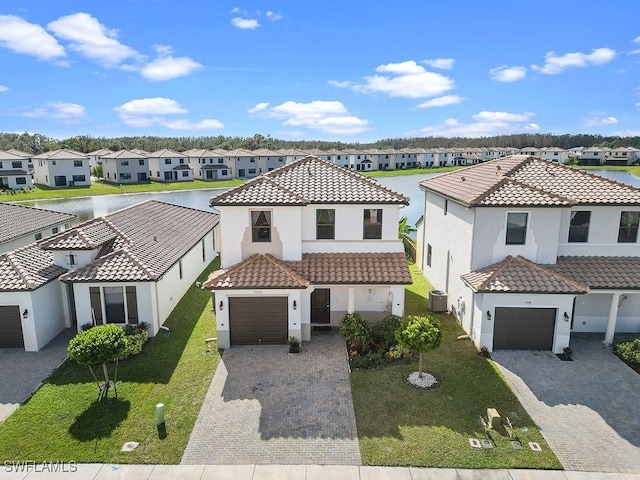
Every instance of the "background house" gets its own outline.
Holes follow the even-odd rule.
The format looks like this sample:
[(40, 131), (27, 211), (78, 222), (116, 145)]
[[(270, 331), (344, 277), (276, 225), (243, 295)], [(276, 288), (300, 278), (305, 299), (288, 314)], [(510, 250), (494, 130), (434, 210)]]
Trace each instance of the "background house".
[(107, 182), (123, 184), (148, 182), (150, 179), (149, 172), (150, 174), (148, 156), (144, 155), (128, 150), (119, 150), (121, 151), (108, 153), (101, 156), (101, 160), (103, 168), (103, 179)]
[(425, 180), (419, 183), (425, 194), (425, 210), (418, 234), (420, 264), (435, 288), (448, 292), (448, 308), (459, 320), (478, 348), (517, 348), (552, 350), (558, 354), (569, 344), (571, 332), (602, 332), (606, 343), (612, 342), (614, 332), (640, 332), (640, 246), (637, 241), (640, 215), (640, 189), (538, 158), (514, 155)]
[(407, 198), (382, 186), (378, 182), (314, 157), (308, 157), (274, 170), (211, 199), (211, 204), (220, 210), (222, 269), (212, 274), (204, 285), (213, 291), (217, 319), (218, 345), (223, 348), (238, 344), (283, 343), (291, 336), (307, 341), (311, 338), (312, 326), (336, 326), (346, 313), (357, 311), (369, 319), (377, 319), (388, 313), (402, 315), (404, 308), (404, 285), (411, 283), (403, 246), (397, 235), (400, 208), (409, 203)]
[(64, 149), (60, 149), (39, 154), (33, 157), (34, 169), (34, 177), (35, 183), (51, 187), (55, 187), (90, 186), (91, 182), (90, 175), (90, 168), (87, 155), (72, 150)]
[(166, 182), (193, 181), (193, 170), (189, 164), (188, 156), (183, 153), (178, 152), (168, 149), (161, 149), (148, 155), (149, 163), (149, 167), (151, 178), (156, 181)]
[(215, 229), (219, 221), (216, 214), (157, 201), (147, 201), (91, 220), (43, 240), (0, 255), (0, 343), (0, 347), (23, 347), (29, 351), (38, 351), (64, 329), (70, 327), (79, 329), (84, 323), (106, 323), (123, 324), (145, 322), (149, 325), (149, 335), (155, 335), (174, 308), (202, 271), (216, 256)]
[(31, 175), (29, 172), (28, 161), (25, 157), (4, 151), (0, 151), (0, 188), (5, 189), (18, 189), (26, 187), (30, 188), (32, 185), (32, 180)]

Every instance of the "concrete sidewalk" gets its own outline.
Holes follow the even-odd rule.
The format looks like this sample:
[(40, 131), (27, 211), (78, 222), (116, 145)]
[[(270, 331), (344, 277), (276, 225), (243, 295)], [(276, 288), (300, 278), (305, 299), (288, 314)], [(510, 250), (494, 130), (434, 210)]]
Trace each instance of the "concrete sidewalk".
[(173, 480), (188, 479), (211, 480), (408, 480), (472, 480), (479, 479), (504, 480), (640, 480), (640, 474), (628, 473), (599, 473), (568, 471), (522, 470), (509, 469), (481, 470), (449, 469), (328, 465), (149, 465), (60, 464), (56, 465), (36, 464), (17, 466), (6, 462), (0, 469), (0, 480), (9, 479), (13, 480), (22, 479), (35, 480), (63, 478), (94, 480), (125, 479), (140, 480)]

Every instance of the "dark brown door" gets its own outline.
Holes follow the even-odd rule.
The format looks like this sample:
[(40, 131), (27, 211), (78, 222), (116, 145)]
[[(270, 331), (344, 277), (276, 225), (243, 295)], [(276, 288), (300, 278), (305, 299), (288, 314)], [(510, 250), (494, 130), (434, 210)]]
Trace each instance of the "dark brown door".
[(231, 297), (229, 299), (230, 331), (231, 345), (278, 344), (286, 344), (288, 332), (288, 304), (287, 297)]
[(21, 322), (21, 316), (19, 306), (0, 306), (0, 348), (24, 348), (24, 341)]
[(494, 339), (493, 349), (552, 350), (553, 340), (555, 327), (556, 309), (550, 308), (518, 308), (496, 307), (495, 312)]
[(311, 313), (311, 323), (318, 324), (326, 324), (330, 323), (330, 289), (315, 289), (311, 295), (312, 312)]

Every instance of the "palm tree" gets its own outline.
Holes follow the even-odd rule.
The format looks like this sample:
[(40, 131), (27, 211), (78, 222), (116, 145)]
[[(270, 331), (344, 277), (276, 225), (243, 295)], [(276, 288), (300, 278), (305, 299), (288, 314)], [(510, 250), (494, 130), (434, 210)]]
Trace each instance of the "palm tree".
[(411, 235), (418, 230), (412, 226), (408, 224), (408, 217), (402, 217), (399, 222), (398, 231), (398, 238), (402, 240), (406, 254), (413, 257), (415, 250), (416, 245), (416, 241)]

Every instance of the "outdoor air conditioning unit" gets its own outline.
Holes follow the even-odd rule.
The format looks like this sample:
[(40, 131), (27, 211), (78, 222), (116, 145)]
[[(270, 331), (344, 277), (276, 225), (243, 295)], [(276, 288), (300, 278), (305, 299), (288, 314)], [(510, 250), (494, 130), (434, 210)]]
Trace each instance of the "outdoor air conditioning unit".
[(447, 305), (448, 303), (448, 296), (446, 292), (439, 290), (431, 290), (429, 293), (429, 308), (432, 312), (437, 313), (441, 313), (449, 311)]

